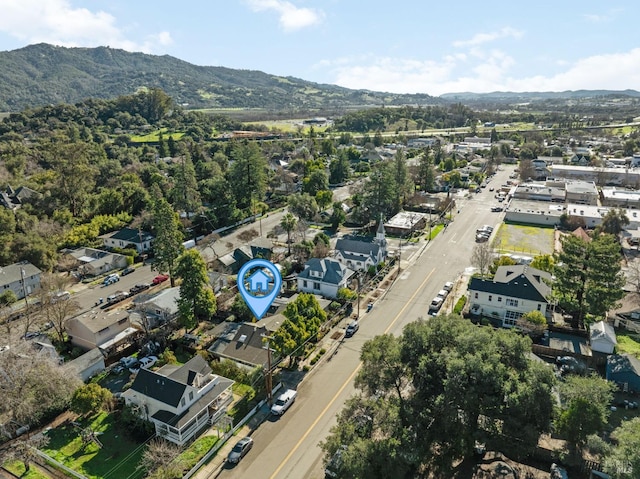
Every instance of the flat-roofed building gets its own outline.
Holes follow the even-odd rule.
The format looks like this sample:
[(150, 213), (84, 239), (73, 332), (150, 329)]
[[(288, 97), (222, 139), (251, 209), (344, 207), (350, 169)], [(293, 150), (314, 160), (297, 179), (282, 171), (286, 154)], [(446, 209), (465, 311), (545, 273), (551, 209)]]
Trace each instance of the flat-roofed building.
[(623, 189), (615, 187), (603, 187), (600, 191), (600, 198), (602, 206), (625, 208), (640, 208), (640, 191), (636, 190)]
[(579, 181), (570, 181), (565, 183), (566, 199), (566, 203), (572, 203), (590, 205), (594, 206), (598, 205), (599, 194), (595, 182)]

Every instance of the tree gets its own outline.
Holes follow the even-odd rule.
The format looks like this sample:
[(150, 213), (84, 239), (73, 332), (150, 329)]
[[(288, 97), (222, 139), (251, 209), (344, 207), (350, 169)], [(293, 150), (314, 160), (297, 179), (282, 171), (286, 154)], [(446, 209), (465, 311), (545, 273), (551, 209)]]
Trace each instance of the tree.
[(516, 265), (518, 262), (509, 256), (505, 255), (502, 255), (494, 258), (489, 268), (489, 272), (494, 275), (499, 267), (502, 266)]
[(283, 315), (287, 318), (279, 328), (272, 335), (271, 347), (283, 357), (292, 356), (310, 338), (316, 335), (319, 330), (321, 325), (326, 322), (327, 317), (326, 313), (320, 306), (315, 296), (311, 294), (301, 293), (295, 301), (290, 302), (284, 310)]
[(303, 183), (302, 188), (303, 192), (308, 193), (310, 196), (315, 197), (319, 191), (328, 190), (329, 184), (328, 177), (324, 170), (316, 169), (303, 179)]
[(348, 156), (345, 150), (341, 149), (338, 154), (338, 157), (330, 162), (329, 167), (329, 183), (334, 185), (343, 183), (349, 178), (350, 172), (350, 166)]
[(399, 211), (404, 203), (407, 195), (412, 194), (414, 190), (414, 184), (409, 176), (406, 161), (406, 157), (403, 149), (397, 151), (394, 160), (394, 168), (396, 189), (395, 193), (396, 197), (395, 198), (396, 210)]
[(609, 417), (609, 406), (613, 398), (613, 393), (615, 385), (602, 378), (593, 375), (585, 377), (570, 374), (560, 386), (560, 396), (563, 406), (555, 422), (556, 429), (578, 450), (583, 446), (588, 436), (603, 431)]
[(378, 218), (381, 216), (388, 218), (396, 214), (399, 210), (398, 198), (400, 197), (398, 191), (398, 186), (396, 182), (396, 171), (393, 163), (386, 161), (382, 161), (375, 164), (372, 172), (368, 179), (364, 184), (363, 199), (363, 203), (367, 212), (365, 219)]
[(331, 204), (333, 197), (333, 192), (329, 190), (321, 190), (316, 193), (315, 198), (319, 208), (323, 211)]
[(29, 433), (10, 442), (9, 446), (0, 450), (0, 461), (4, 463), (5, 461), (16, 460), (22, 462), (24, 466), (26, 475), (30, 470), (30, 464), (38, 459), (38, 450), (45, 447), (49, 442), (49, 437), (41, 433), (33, 434)]
[(251, 322), (253, 319), (253, 314), (243, 298), (240, 293), (237, 293), (234, 298), (234, 300), (230, 308), (231, 313), (234, 315), (237, 321), (246, 322)]
[(318, 212), (318, 206), (315, 198), (306, 193), (301, 194), (294, 194), (289, 196), (288, 201), (288, 205), (289, 211), (301, 219), (309, 221), (314, 219)]
[(544, 255), (539, 255), (534, 257), (530, 265), (533, 268), (551, 273), (553, 273), (554, 267), (554, 256), (546, 254)]
[(490, 247), (488, 243), (478, 243), (473, 248), (471, 260), (471, 264), (478, 269), (482, 277), (484, 277), (489, 268), (489, 265), (492, 263), (494, 256), (492, 248)]
[(345, 223), (346, 219), (346, 214), (344, 210), (341, 202), (334, 202), (333, 204), (331, 217), (330, 218), (331, 224), (333, 229), (336, 230), (343, 224)]
[(611, 438), (615, 441), (615, 445), (604, 459), (604, 471), (616, 478), (623, 479), (632, 479), (637, 478), (640, 474), (640, 418), (636, 417), (632, 419), (623, 421), (611, 434)]
[(175, 444), (160, 438), (156, 438), (151, 440), (143, 454), (138, 467), (146, 472), (148, 477), (152, 479), (173, 479), (177, 477), (181, 477), (184, 471), (185, 463), (181, 456), (181, 448)]
[(521, 159), (519, 163), (519, 176), (522, 181), (530, 181), (536, 176), (535, 171), (535, 167), (534, 167), (532, 159), (527, 158), (525, 159), (522, 158), (522, 152), (521, 155)]
[(519, 329), (533, 337), (540, 337), (547, 328), (547, 321), (544, 315), (540, 311), (534, 310), (524, 314), (516, 321), (516, 325)]
[(154, 256), (154, 262), (152, 268), (157, 271), (163, 273), (165, 272), (169, 274), (172, 288), (175, 286), (175, 270), (178, 258), (182, 253), (184, 249), (183, 244), (183, 236), (180, 230), (179, 218), (171, 206), (161, 194), (158, 188), (154, 193), (155, 198), (153, 210), (153, 220), (155, 239), (153, 244)]
[(266, 174), (267, 170), (267, 162), (257, 143), (244, 141), (231, 144), (230, 158), (232, 162), (227, 175), (233, 196), (239, 209), (244, 209), (249, 208), (254, 198), (261, 200), (264, 198), (266, 192), (267, 180)]
[(322, 447), (328, 455), (344, 444), (347, 457), (356, 458), (353, 463), (346, 461), (345, 477), (421, 477), (420, 471), (428, 471), (435, 477), (453, 477), (452, 466), (473, 455), (476, 441), (487, 442), (509, 450), (514, 456), (525, 456), (535, 449), (540, 435), (550, 430), (554, 401), (552, 396), (553, 372), (546, 367), (529, 360), (531, 341), (511, 331), (477, 327), (455, 315), (441, 315), (425, 321), (419, 320), (408, 324), (399, 338), (389, 335), (374, 338), (363, 346), (361, 355), (362, 365), (355, 382), (362, 394), (349, 401)]
[(180, 296), (177, 302), (180, 315), (180, 325), (188, 329), (192, 329), (198, 324), (198, 320), (202, 319), (209, 320), (216, 311), (216, 299), (209, 283), (206, 264), (198, 250), (194, 249), (189, 249), (178, 258), (178, 262), (176, 270), (176, 275), (182, 279), (180, 286)]
[(71, 410), (81, 415), (87, 415), (108, 409), (113, 398), (112, 392), (96, 383), (89, 383), (78, 388), (74, 393), (71, 400)]
[(573, 235), (566, 235), (562, 241), (562, 250), (558, 255), (554, 268), (556, 279), (553, 286), (555, 295), (558, 299), (559, 305), (568, 312), (572, 314), (575, 327), (584, 327), (585, 318), (587, 314), (597, 317), (601, 317), (619, 301), (624, 295), (622, 288), (625, 282), (624, 276), (621, 271), (619, 245), (615, 237), (608, 234), (601, 234), (589, 243)]
[(288, 254), (291, 255), (291, 242), (292, 244), (291, 236), (291, 232), (295, 229), (297, 222), (296, 218), (290, 213), (286, 213), (282, 218), (280, 224), (281, 226), (287, 233)]
[(604, 217), (601, 224), (598, 228), (599, 232), (610, 234), (618, 238), (620, 234), (630, 222), (630, 221), (625, 212), (622, 208), (611, 208)]
[(189, 154), (181, 155), (180, 161), (177, 166), (174, 176), (175, 183), (171, 195), (173, 202), (174, 210), (186, 212), (189, 218), (190, 213), (198, 211), (201, 206), (200, 195), (198, 191), (198, 186), (195, 174), (195, 170)]
[(435, 173), (433, 165), (433, 160), (429, 149), (425, 149), (421, 154), (418, 161), (418, 168), (416, 181), (422, 191), (431, 191), (434, 189), (435, 179)]

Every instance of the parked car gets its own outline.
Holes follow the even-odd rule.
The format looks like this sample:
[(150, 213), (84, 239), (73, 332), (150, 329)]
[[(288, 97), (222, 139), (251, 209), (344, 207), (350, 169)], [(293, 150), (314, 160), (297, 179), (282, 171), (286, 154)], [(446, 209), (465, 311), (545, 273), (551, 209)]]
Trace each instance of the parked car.
[(271, 413), (275, 415), (280, 415), (284, 414), (289, 407), (293, 404), (297, 395), (297, 390), (288, 389), (279, 396), (274, 403), (271, 408)]
[(120, 276), (116, 273), (114, 273), (109, 275), (104, 279), (103, 284), (104, 285), (106, 286), (114, 283), (119, 281), (120, 280)]
[(138, 364), (139, 360), (135, 357), (131, 356), (127, 357), (125, 357), (120, 359), (120, 364), (127, 368), (131, 367), (136, 364)]
[(139, 293), (149, 288), (151, 284), (147, 283), (140, 283), (142, 284), (137, 284), (132, 287), (129, 292), (132, 295)]
[(448, 291), (444, 289), (443, 289), (439, 291), (436, 297), (441, 297), (443, 300), (446, 299), (447, 295), (448, 295)]
[(135, 272), (135, 268), (132, 266), (128, 266), (130, 267), (126, 267), (121, 273), (122, 276), (125, 276), (134, 272)]
[(494, 229), (492, 226), (488, 225), (483, 225), (483, 226), (477, 229), (476, 232), (477, 233), (481, 233), (485, 232), (492, 233)]
[(341, 445), (331, 458), (327, 464), (325, 468), (325, 477), (332, 478), (338, 477), (342, 470), (342, 467), (344, 462), (342, 456), (347, 447), (346, 445)]
[(244, 437), (238, 441), (229, 453), (227, 457), (227, 462), (234, 464), (236, 464), (250, 451), (253, 446), (253, 439), (249, 437)]
[(23, 339), (28, 340), (32, 339), (41, 335), (43, 333), (39, 332), (28, 332), (23, 335)]
[(430, 304), (428, 314), (429, 312), (429, 315), (435, 316), (442, 306), (442, 305), (444, 301), (442, 297), (436, 296), (432, 301)]
[(143, 357), (140, 361), (140, 367), (144, 369), (148, 369), (152, 367), (158, 360), (158, 357), (152, 355), (152, 356)]
[(51, 301), (52, 303), (56, 303), (60, 301), (65, 301), (70, 299), (71, 295), (68, 291), (58, 291), (51, 296)]
[(478, 233), (476, 236), (475, 241), (478, 242), (485, 242), (489, 240), (490, 235), (482, 233)]
[(502, 212), (503, 210), (502, 206), (493, 206), (491, 209), (492, 212)]
[(347, 338), (352, 336), (358, 331), (359, 327), (359, 322), (356, 320), (350, 322), (346, 328), (345, 333), (345, 337), (348, 337)]
[(442, 288), (448, 292), (449, 292), (453, 289), (454, 283), (452, 282), (446, 282)]
[(152, 282), (153, 285), (157, 285), (169, 279), (169, 277), (168, 275), (160, 274), (155, 277)]

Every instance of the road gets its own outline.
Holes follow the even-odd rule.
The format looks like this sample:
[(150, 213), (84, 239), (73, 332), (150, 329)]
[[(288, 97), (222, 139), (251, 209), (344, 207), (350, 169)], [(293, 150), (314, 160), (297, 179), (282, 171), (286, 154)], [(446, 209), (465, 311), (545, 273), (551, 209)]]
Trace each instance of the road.
[[(223, 469), (216, 477), (227, 478), (259, 477), (273, 479), (323, 478), (322, 453), (319, 444), (328, 434), (345, 402), (354, 392), (353, 380), (360, 367), (359, 356), (363, 343), (377, 335), (387, 333), (399, 335), (408, 323), (426, 317), (429, 304), (446, 281), (457, 281), (469, 267), (472, 250), (475, 244), (475, 229), (485, 224), (497, 225), (502, 221), (503, 213), (490, 212), (490, 207), (496, 204), (494, 193), (485, 188), (479, 193), (458, 202), (461, 212), (454, 214), (454, 221), (433, 241), (416, 249), (403, 262), (401, 275), (382, 299), (378, 300), (371, 312), (362, 315), (360, 330), (351, 338), (344, 340), (334, 356), (329, 349), (325, 362), (314, 369), (299, 386), (296, 403), (280, 418), (271, 418), (254, 433), (254, 449), (236, 466)], [(514, 167), (502, 167), (488, 185), (497, 187), (506, 182)]]

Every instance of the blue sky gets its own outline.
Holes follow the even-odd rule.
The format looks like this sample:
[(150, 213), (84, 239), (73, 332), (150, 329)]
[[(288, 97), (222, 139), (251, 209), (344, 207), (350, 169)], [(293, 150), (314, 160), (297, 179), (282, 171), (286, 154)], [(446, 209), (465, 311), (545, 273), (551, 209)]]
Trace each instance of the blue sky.
[(438, 95), (449, 92), (534, 91), (557, 91), (583, 89), (640, 89), (640, 37), (637, 26), (640, 15), (640, 2), (627, 0), (615, 3), (587, 0), (566, 0), (529, 2), (480, 0), (453, 3), (418, 0), (179, 0), (0, 0), (0, 50), (5, 51), (40, 42), (66, 46), (92, 47), (101, 45), (161, 55), (167, 54), (194, 64), (256, 70), (357, 89)]

